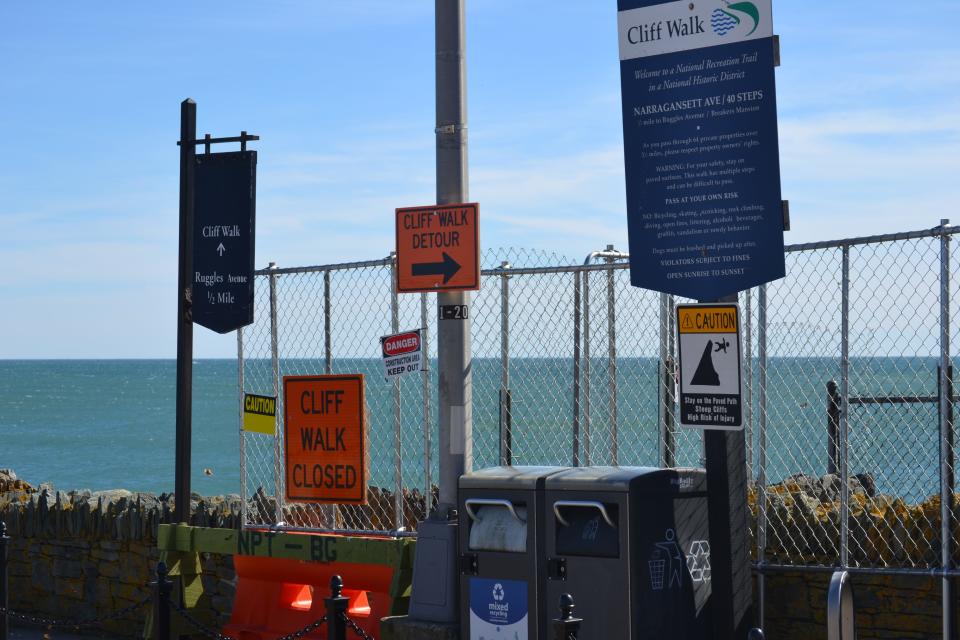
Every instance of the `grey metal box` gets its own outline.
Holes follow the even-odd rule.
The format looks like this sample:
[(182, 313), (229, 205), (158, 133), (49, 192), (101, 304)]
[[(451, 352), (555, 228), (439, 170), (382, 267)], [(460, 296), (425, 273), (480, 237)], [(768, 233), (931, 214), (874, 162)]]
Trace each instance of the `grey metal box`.
[(573, 595), (576, 616), (583, 619), (580, 638), (630, 638), (634, 640), (673, 638), (692, 640), (710, 637), (710, 610), (711, 577), (705, 471), (698, 469), (662, 469), (631, 467), (583, 467), (552, 475), (545, 480), (547, 517), (544, 529), (547, 577), (544, 593), (547, 612), (552, 612), (562, 593)]
[(542, 586), (544, 582), (544, 483), (551, 475), (564, 471), (563, 467), (497, 467), (466, 474), (459, 481), (459, 518), (461, 639), (482, 638), (486, 640), (514, 640), (518, 637), (534, 640), (547, 638), (547, 621), (551, 616), (542, 609)]

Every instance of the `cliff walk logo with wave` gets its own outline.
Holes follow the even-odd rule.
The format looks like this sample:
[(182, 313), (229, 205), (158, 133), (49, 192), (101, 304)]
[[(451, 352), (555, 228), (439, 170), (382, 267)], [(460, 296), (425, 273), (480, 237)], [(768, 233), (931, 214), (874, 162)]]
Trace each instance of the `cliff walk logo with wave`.
[(752, 35), (756, 30), (760, 22), (760, 14), (759, 10), (755, 4), (751, 2), (739, 2), (733, 3), (727, 2), (727, 9), (715, 8), (711, 16), (711, 26), (714, 32), (720, 36), (725, 36), (743, 22), (741, 15), (744, 15), (752, 20), (752, 27), (746, 35)]
[(686, 0), (675, 0), (618, 12), (618, 21), (620, 60), (626, 60), (771, 37), (773, 33), (771, 0), (699, 0), (693, 3)]

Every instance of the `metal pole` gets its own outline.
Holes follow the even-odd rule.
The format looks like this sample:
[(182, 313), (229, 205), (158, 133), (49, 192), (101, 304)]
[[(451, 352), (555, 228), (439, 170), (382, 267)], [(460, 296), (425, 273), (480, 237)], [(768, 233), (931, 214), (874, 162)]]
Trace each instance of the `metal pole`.
[[(762, 566), (765, 561), (765, 551), (767, 539), (766, 458), (767, 415), (767, 284), (759, 286), (758, 332), (759, 422), (757, 502), (759, 506), (757, 544), (757, 553), (758, 563)], [(761, 572), (758, 577), (759, 605), (758, 619), (760, 628), (765, 628), (765, 575)]]
[(668, 453), (668, 467), (677, 467), (676, 417), (676, 385), (677, 367), (676, 358), (677, 350), (675, 342), (676, 338), (675, 297), (671, 295), (667, 295), (667, 351), (668, 355), (666, 367), (667, 378), (666, 425), (666, 445)]
[(561, 616), (553, 621), (553, 640), (577, 640), (583, 619), (572, 616), (575, 606), (573, 598), (570, 594), (565, 593), (560, 596), (559, 605)]
[(324, 273), (324, 342), (325, 364), (325, 373), (329, 375), (333, 373), (332, 358), (332, 322), (331, 299), (331, 273), (327, 269)]
[(344, 640), (346, 636), (346, 624), (345, 617), (349, 603), (349, 598), (342, 596), (343, 584), (342, 578), (338, 575), (333, 575), (330, 580), (331, 596), (324, 599), (326, 611), (327, 623), (327, 636), (328, 640)]
[(3, 613), (0, 616), (0, 640), (8, 640), (9, 634), (9, 623), (8, 619), (9, 603), (8, 560), (8, 546), (10, 538), (7, 535), (6, 523), (0, 518), (0, 605), (3, 609)]
[[(395, 511), (394, 526), (397, 531), (405, 530), (404, 504), (402, 470), (402, 412), (401, 381), (399, 377), (393, 380), (394, 450), (394, 507)], [(391, 329), (393, 334), (399, 333), (399, 301), (397, 285), (398, 272), (395, 252), (391, 252)]]
[(155, 583), (155, 613), (157, 633), (158, 640), (170, 640), (171, 636), (170, 631), (170, 599), (172, 584), (167, 578), (168, 572), (164, 561), (159, 561), (156, 570), (157, 580)]
[(745, 377), (744, 394), (744, 415), (746, 450), (747, 478), (753, 478), (754, 450), (753, 407), (752, 401), (753, 397), (753, 375), (752, 312), (752, 290), (748, 289), (744, 294), (745, 301), (744, 308), (744, 341), (745, 347), (743, 360)]
[(247, 525), (247, 492), (245, 432), (243, 427), (244, 411), (244, 351), (243, 328), (241, 327), (237, 331), (238, 373), (239, 403), (239, 450), (240, 472), (240, 493), (241, 497), (240, 506), (241, 526)]
[(503, 261), (500, 266), (502, 271), (501, 278), (501, 370), (500, 407), (500, 464), (504, 466), (510, 466), (513, 462), (511, 402), (510, 381), (509, 368), (510, 364), (509, 347), (510, 330), (509, 315), (510, 311), (509, 302), (509, 281), (510, 277), (507, 272), (511, 266), (509, 262)]
[(432, 480), (432, 459), (431, 406), (430, 377), (431, 365), (429, 339), (428, 302), (427, 293), (421, 293), (420, 298), (421, 314), (423, 366), (422, 364), (423, 422), (425, 492), (425, 510), (428, 515), (431, 511), (433, 499)]
[(590, 303), (589, 271), (583, 271), (583, 364), (584, 378), (582, 386), (584, 394), (584, 413), (582, 421), (582, 429), (581, 440), (584, 466), (592, 465), (591, 458), (591, 364)]
[[(940, 238), (941, 256), (940, 289), (940, 371), (939, 379), (940, 417), (941, 536), (941, 558), (942, 568), (946, 571), (950, 570), (952, 565), (953, 462), (952, 405), (953, 400), (950, 352), (951, 333), (950, 326), (951, 319), (950, 308), (950, 235), (942, 234)], [(952, 588), (952, 580), (945, 574), (942, 580), (942, 631), (944, 640), (952, 640), (954, 636), (954, 618)], [(941, 228), (946, 229), (949, 225), (949, 219), (941, 219)]]
[(667, 399), (667, 366), (668, 350), (667, 333), (668, 329), (667, 320), (668, 312), (666, 306), (666, 293), (659, 293), (659, 346), (658, 369), (658, 415), (659, 421), (658, 444), (658, 461), (660, 466), (664, 468), (670, 468), (667, 462), (668, 456), (666, 447), (667, 437), (666, 427), (667, 409), (666, 403)]
[[(271, 361), (274, 397), (277, 399), (275, 420), (276, 426), (274, 460), (275, 499), (276, 511), (274, 516), (275, 524), (279, 525), (283, 524), (283, 499), (284, 495), (283, 486), (285, 470), (284, 466), (283, 427), (281, 419), (283, 412), (283, 401), (280, 391), (280, 367), (278, 337), (277, 274), (270, 273), (269, 280), (270, 321), (271, 349)], [(270, 262), (268, 266), (271, 271), (277, 269), (276, 263)]]
[(581, 310), (581, 289), (582, 273), (578, 271), (573, 271), (574, 287), (573, 319), (574, 323), (573, 332), (573, 348), (574, 352), (573, 371), (573, 406), (572, 465), (576, 467), (580, 466), (581, 434), (581, 375), (582, 341), (581, 327), (582, 323)]
[[(606, 276), (607, 280), (607, 317), (608, 339), (608, 373), (610, 428), (611, 452), (611, 465), (618, 466), (618, 423), (617, 400), (618, 393), (617, 382), (616, 319), (615, 296), (615, 281), (613, 267), (607, 270)], [(605, 261), (611, 264), (617, 259), (613, 257), (606, 257)], [(607, 245), (607, 251), (611, 252), (615, 250), (613, 245)]]
[(837, 474), (839, 469), (839, 433), (841, 417), (841, 404), (840, 393), (835, 379), (827, 382), (827, 411), (828, 433), (828, 451), (827, 474)]
[(192, 419), (192, 369), (193, 347), (192, 297), (194, 190), (194, 178), (196, 126), (196, 103), (189, 98), (181, 102), (179, 223), (178, 303), (177, 334), (175, 482), (175, 500), (176, 522), (188, 523), (190, 518)]
[[(436, 100), (436, 146), (437, 204), (464, 203), (468, 197), (464, 0), (435, 0)], [(438, 319), (438, 328), (440, 468), (440, 502), (451, 506), (456, 504), (459, 476), (472, 467), (472, 386), (469, 306), (470, 292), (438, 292), (437, 297), (438, 312), (445, 305), (462, 305), (469, 309), (464, 319)]]
[(848, 472), (849, 400), (849, 290), (850, 280), (849, 261), (849, 245), (842, 245), (842, 290), (841, 313), (841, 403), (839, 455), (840, 462), (841, 500), (840, 563), (843, 570), (849, 566), (849, 485)]
[[(329, 269), (323, 271), (324, 301), (324, 371), (326, 375), (331, 375), (333, 371), (332, 333), (331, 273)], [(336, 529), (339, 507), (335, 504), (323, 504), (320, 509), (321, 515), (328, 528)]]

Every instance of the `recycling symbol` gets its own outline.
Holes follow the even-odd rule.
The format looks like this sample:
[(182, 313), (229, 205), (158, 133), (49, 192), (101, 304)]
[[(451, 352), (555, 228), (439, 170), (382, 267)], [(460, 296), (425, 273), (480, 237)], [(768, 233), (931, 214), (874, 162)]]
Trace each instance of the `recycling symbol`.
[(499, 602), (504, 599), (505, 595), (503, 587), (501, 583), (496, 583), (493, 588), (493, 597), (495, 601)]
[(687, 557), (687, 565), (693, 582), (709, 582), (712, 574), (710, 560), (710, 546), (707, 540), (692, 542)]

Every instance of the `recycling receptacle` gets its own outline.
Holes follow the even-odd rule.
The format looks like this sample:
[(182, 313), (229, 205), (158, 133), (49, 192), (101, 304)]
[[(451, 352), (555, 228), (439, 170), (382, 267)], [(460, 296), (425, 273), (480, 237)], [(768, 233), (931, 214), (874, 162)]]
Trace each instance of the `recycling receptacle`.
[(582, 467), (551, 475), (545, 479), (547, 517), (544, 529), (547, 579), (544, 594), (548, 613), (563, 593), (572, 594), (577, 616), (583, 619), (580, 638), (630, 638), (634, 640), (672, 638), (709, 639), (711, 578), (706, 479), (703, 469), (663, 469), (632, 467)]
[(466, 640), (483, 638), (487, 640), (545, 639), (550, 610), (543, 610), (542, 587), (544, 583), (544, 524), (546, 516), (544, 497), (545, 480), (555, 474), (564, 471), (564, 467), (496, 467), (465, 474), (459, 480), (459, 526), (461, 638)]

